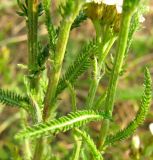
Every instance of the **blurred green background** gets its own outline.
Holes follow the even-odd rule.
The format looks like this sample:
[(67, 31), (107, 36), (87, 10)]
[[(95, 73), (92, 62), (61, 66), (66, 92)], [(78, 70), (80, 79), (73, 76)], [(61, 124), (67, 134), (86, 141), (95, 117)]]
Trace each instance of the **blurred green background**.
[[(125, 73), (121, 78), (117, 90), (114, 114), (114, 123), (112, 123), (112, 129), (116, 130), (120, 128), (124, 128), (134, 117), (140, 101), (143, 89), (143, 71), (146, 64), (149, 68), (153, 79), (153, 0), (148, 1), (150, 11), (145, 16), (145, 21), (141, 30), (135, 34), (134, 40), (125, 64)], [(23, 79), (25, 71), (20, 68), (17, 64), (27, 64), (27, 44), (26, 27), (24, 19), (16, 14), (17, 9), (16, 0), (0, 0), (0, 88), (12, 89), (20, 92), (19, 88), (23, 88)], [(134, 136), (140, 140), (140, 144), (137, 150), (133, 145), (134, 138), (132, 137), (123, 142), (116, 143), (116, 144), (107, 150), (107, 154), (105, 156), (106, 160), (126, 160), (135, 159), (139, 156), (143, 160), (153, 160), (153, 133), (149, 130), (149, 126), (153, 121), (153, 104), (145, 122), (136, 132)], [(14, 141), (13, 137), (20, 127), (20, 114), (16, 108), (5, 107), (0, 104), (0, 160), (11, 160), (12, 155), (19, 154), (16, 142)], [(72, 62), (83, 44), (91, 39), (95, 36), (95, 32), (89, 19), (78, 28), (71, 32), (70, 38), (66, 55), (64, 62), (64, 71)], [(71, 140), (67, 136), (67, 134), (60, 134), (57, 138), (55, 148), (57, 156), (64, 160), (63, 153), (68, 154), (68, 149), (72, 149), (73, 145)], [(77, 91), (77, 102), (80, 107), (84, 104), (89, 86), (89, 79), (86, 78), (89, 73), (85, 73), (85, 75), (80, 77), (81, 83), (78, 81), (75, 86)], [(59, 111), (61, 114), (66, 113), (70, 110), (70, 98), (68, 93), (66, 90), (61, 96), (62, 100), (60, 106), (67, 106), (65, 107), (60, 107)], [(47, 34), (44, 22), (44, 17), (42, 16), (39, 21), (39, 33), (41, 41), (45, 44), (47, 40)], [(59, 19), (57, 12), (57, 8), (58, 0), (53, 0), (53, 19), (55, 24), (58, 25)], [(108, 76), (105, 76), (102, 81), (98, 89), (98, 94), (101, 94), (107, 86)], [(92, 123), (91, 126), (93, 129), (93, 137), (99, 130), (101, 124), (95, 123), (97, 124)], [(110, 52), (114, 53), (114, 49)], [(108, 63), (110, 58), (108, 57)]]

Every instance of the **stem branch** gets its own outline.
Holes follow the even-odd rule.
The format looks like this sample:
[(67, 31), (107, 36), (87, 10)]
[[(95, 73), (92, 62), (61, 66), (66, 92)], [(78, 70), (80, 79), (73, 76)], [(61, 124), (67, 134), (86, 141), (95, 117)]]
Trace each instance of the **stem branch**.
[(94, 71), (94, 78), (92, 79), (92, 83), (91, 83), (87, 99), (86, 104), (87, 107), (91, 109), (93, 106), (93, 104), (96, 93), (101, 77), (101, 72), (103, 65), (104, 61), (110, 50), (116, 39), (116, 37), (111, 38), (108, 42), (104, 43), (100, 43), (100, 47), (101, 45), (102, 47), (100, 50), (100, 54), (98, 58), (98, 64), (95, 60), (94, 63), (95, 61), (94, 68), (95, 68)]
[[(112, 116), (112, 114), (114, 103), (115, 95), (118, 82), (119, 75), (123, 64), (124, 57), (127, 44), (129, 30), (131, 19), (131, 15), (133, 14), (128, 14), (123, 12), (121, 26), (120, 34), (119, 35), (118, 47), (117, 52), (115, 57), (115, 61), (112, 72), (108, 87), (107, 95), (105, 103), (105, 111), (108, 116)], [(109, 120), (104, 120), (102, 125), (100, 134), (99, 139), (98, 145), (100, 150), (101, 150), (107, 135), (109, 127)]]
[(48, 84), (47, 91), (44, 102), (43, 119), (46, 120), (50, 115), (52, 110), (54, 109), (55, 97), (57, 87), (61, 73), (61, 70), (64, 57), (68, 40), (71, 27), (72, 24), (74, 20), (78, 14), (83, 4), (81, 0), (79, 0), (74, 2), (75, 4), (75, 6), (71, 12), (67, 17), (63, 18), (63, 20), (61, 24), (61, 28), (60, 29), (58, 38), (56, 47), (54, 63), (54, 67), (52, 71), (52, 73), (49, 78), (49, 82)]

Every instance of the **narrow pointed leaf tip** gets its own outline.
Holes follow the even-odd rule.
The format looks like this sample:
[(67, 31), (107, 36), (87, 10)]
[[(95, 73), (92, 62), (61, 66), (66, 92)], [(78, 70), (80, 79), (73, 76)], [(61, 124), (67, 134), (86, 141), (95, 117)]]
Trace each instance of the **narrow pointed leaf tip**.
[(34, 125), (35, 126), (28, 127), (20, 132), (15, 136), (16, 139), (33, 138), (37, 138), (43, 136), (48, 136), (52, 134), (57, 134), (60, 132), (65, 132), (75, 127), (80, 127), (88, 123), (89, 122), (94, 121), (98, 121), (103, 119), (104, 117), (104, 113), (100, 113), (92, 110), (82, 110), (84, 111), (72, 112), (67, 115), (54, 120), (48, 121), (50, 122), (45, 122)]
[(148, 113), (150, 106), (152, 98), (152, 82), (150, 73), (147, 67), (145, 70), (145, 74), (144, 87), (145, 87), (143, 95), (141, 101), (140, 107), (138, 112), (134, 120), (130, 123), (129, 124), (126, 128), (118, 132), (114, 135), (111, 135), (107, 137), (105, 144), (106, 146), (110, 144), (115, 143), (117, 141), (123, 140), (127, 138), (132, 135), (139, 126), (140, 125), (143, 123)]

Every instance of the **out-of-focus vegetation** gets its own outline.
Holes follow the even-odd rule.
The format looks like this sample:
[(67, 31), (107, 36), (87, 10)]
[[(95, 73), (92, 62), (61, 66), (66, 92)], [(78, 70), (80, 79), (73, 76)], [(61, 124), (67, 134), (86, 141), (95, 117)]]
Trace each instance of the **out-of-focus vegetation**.
[[(128, 59), (126, 61), (125, 70), (125, 74), (123, 78), (120, 82), (116, 97), (117, 102), (115, 107), (114, 114), (116, 115), (114, 121), (124, 128), (133, 117), (138, 109), (137, 101), (139, 100), (142, 95), (143, 88), (140, 87), (143, 81), (143, 68), (148, 64), (153, 78), (153, 5), (153, 1), (149, 0), (150, 11), (145, 16), (146, 20), (143, 24), (144, 28), (135, 35)], [(0, 87), (10, 89), (19, 86), (23, 88), (22, 80), (23, 80), (25, 70), (19, 64), (26, 64), (27, 60), (26, 29), (24, 20), (16, 14), (17, 7), (16, 4), (16, 0), (0, 0)], [(113, 147), (108, 149), (106, 159), (111, 160), (132, 160), (138, 158), (142, 160), (153, 160), (153, 136), (149, 130), (149, 126), (153, 121), (153, 105), (144, 124), (139, 128), (135, 134), (138, 138), (131, 138), (119, 144), (115, 144)], [(12, 156), (18, 158), (19, 150), (15, 147), (16, 141), (12, 138), (19, 128), (20, 115), (15, 108), (6, 108), (0, 104), (0, 160), (9, 160)], [(68, 49), (65, 61), (65, 69), (71, 64), (80, 48), (81, 44), (86, 42), (87, 38), (91, 39), (95, 34), (93, 27), (89, 19), (78, 28), (72, 31), (70, 39), (71, 43), (68, 44)], [(73, 146), (67, 134), (60, 134), (56, 143), (55, 150), (57, 150), (57, 155), (62, 159), (64, 153), (68, 154), (68, 149), (71, 149)], [(77, 92), (77, 100), (80, 107), (86, 97), (89, 82), (85, 80), (85, 75), (80, 78), (85, 81), (80, 81), (76, 85), (78, 89)], [(62, 95), (63, 100), (59, 109), (59, 111), (67, 113), (69, 110), (69, 100), (70, 98), (68, 92), (64, 92)], [(43, 23), (44, 19), (41, 18), (39, 27), (42, 37), (42, 41), (46, 42), (46, 30)], [(98, 89), (99, 94), (103, 92), (109, 78), (105, 76), (103, 81)], [(92, 123), (91, 126), (94, 129), (93, 136), (96, 136), (96, 132), (100, 130), (100, 124), (96, 123)], [(55, 12), (53, 13), (56, 17), (56, 6), (58, 2), (54, 0), (54, 4)], [(112, 124), (113, 130), (117, 130), (116, 126)], [(55, 24), (59, 23), (58, 19), (54, 19)], [(135, 143), (139, 143), (136, 148)], [(63, 108), (62, 106), (67, 106), (67, 108)]]

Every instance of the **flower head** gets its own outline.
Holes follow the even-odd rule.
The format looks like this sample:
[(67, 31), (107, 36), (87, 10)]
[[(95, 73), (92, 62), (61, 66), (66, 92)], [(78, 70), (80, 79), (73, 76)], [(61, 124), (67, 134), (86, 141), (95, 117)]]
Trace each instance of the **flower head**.
[[(123, 8), (122, 10), (124, 0), (86, 0), (86, 7), (87, 5), (86, 12), (88, 17), (90, 17), (93, 21), (95, 20), (99, 20), (101, 24), (101, 25), (113, 28), (113, 31), (116, 33), (118, 33), (120, 29), (121, 18), (122, 12)], [(142, 23), (146, 20), (145, 19), (140, 13), (139, 18), (139, 22)]]
[(103, 4), (101, 3), (108, 5), (116, 5), (116, 8), (118, 13), (122, 13), (122, 10), (123, 0), (86, 0), (87, 3), (91, 3), (94, 2), (92, 3)]
[(89, 3), (87, 8), (86, 11), (86, 12), (88, 16), (89, 17), (94, 20), (99, 19), (101, 19), (103, 15), (104, 11), (104, 5), (103, 4)]

